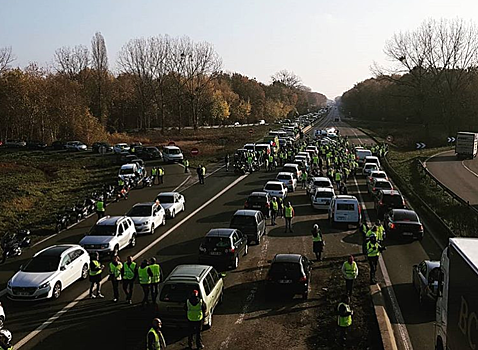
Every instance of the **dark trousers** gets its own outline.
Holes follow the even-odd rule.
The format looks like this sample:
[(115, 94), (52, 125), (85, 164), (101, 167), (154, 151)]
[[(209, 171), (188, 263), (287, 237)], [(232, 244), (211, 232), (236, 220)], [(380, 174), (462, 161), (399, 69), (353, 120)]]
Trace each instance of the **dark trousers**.
[(149, 302), (150, 284), (141, 284), (141, 286), (143, 290), (143, 295), (142, 306), (146, 305), (145, 304), (149, 303)]
[(164, 175), (160, 175), (159, 178), (159, 184), (163, 184), (164, 181), (163, 180)]
[(153, 303), (155, 303), (158, 295), (159, 287), (159, 283), (151, 283), (151, 291), (152, 299)]
[(343, 345), (345, 345), (347, 336), (347, 333), (348, 327), (340, 327), (339, 325), (340, 340)]
[(271, 210), (271, 225), (275, 225), (276, 224), (275, 221), (277, 216), (277, 212), (275, 210)]
[(111, 280), (113, 289), (114, 299), (119, 299), (119, 281), (115, 279), (113, 279)]
[(151, 176), (152, 178), (152, 183), (153, 185), (156, 184), (156, 179), (159, 177), (157, 175), (153, 175)]
[(96, 295), (99, 296), (97, 295), (101, 294), (101, 290), (100, 281), (91, 282), (90, 289), (90, 296), (93, 295), (93, 291), (95, 284), (96, 286)]
[(375, 275), (377, 267), (378, 260), (378, 256), (373, 256), (375, 257), (368, 257), (368, 259), (370, 267), (370, 283), (375, 283)]
[(188, 173), (189, 171), (189, 167), (185, 166), (185, 173)]
[(288, 229), (290, 232), (294, 232), (292, 230), (292, 218), (286, 217), (285, 218), (285, 230), (287, 233)]
[(128, 301), (132, 300), (132, 296), (134, 287), (134, 281), (133, 279), (127, 280), (129, 279), (124, 279), (123, 282), (123, 290), (126, 296), (126, 300)]
[(202, 175), (199, 175), (199, 182), (200, 184), (204, 184), (204, 175), (200, 174)]
[(352, 295), (353, 287), (354, 283), (354, 279), (346, 279), (346, 292), (347, 296), (351, 297)]
[(95, 212), (97, 213), (98, 220), (99, 220), (105, 216), (105, 211), (99, 211)]
[(196, 347), (199, 348), (202, 346), (201, 332), (202, 328), (202, 320), (200, 321), (188, 321), (189, 323), (189, 328), (188, 343), (189, 347), (192, 347), (193, 343), (193, 338), (195, 334), (196, 336)]

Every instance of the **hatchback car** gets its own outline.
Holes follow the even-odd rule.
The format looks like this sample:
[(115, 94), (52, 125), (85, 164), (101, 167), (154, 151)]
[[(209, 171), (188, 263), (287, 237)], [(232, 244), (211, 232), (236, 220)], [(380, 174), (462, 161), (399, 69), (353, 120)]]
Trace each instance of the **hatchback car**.
[(270, 268), (267, 274), (266, 281), (267, 282), (266, 289), (268, 295), (275, 294), (279, 291), (289, 294), (295, 295), (300, 294), (304, 300), (308, 298), (310, 279), (310, 273), (312, 264), (305, 256), (298, 254), (277, 254), (271, 262)]
[(424, 229), (422, 224), (417, 214), (413, 210), (403, 209), (393, 209), (385, 215), (384, 222), (384, 227), (388, 238), (398, 238), (399, 236), (403, 237), (414, 238), (421, 240), (424, 235)]
[(265, 186), (264, 185), (263, 191), (268, 193), (272, 197), (282, 198), (283, 199), (287, 197), (287, 193), (288, 191), (286, 186), (282, 182), (278, 181), (268, 181)]
[(437, 299), (438, 293), (438, 286), (440, 274), (440, 261), (435, 261), (425, 260), (417, 265), (413, 265), (412, 272), (412, 283), (414, 287), (419, 294), (419, 298), (420, 304), (423, 304), (425, 301), (434, 303)]
[(388, 180), (388, 178), (387, 174), (383, 171), (379, 170), (380, 171), (372, 171), (370, 174), (367, 178), (367, 184), (368, 186), (371, 185), (374, 179), (379, 178)]
[(244, 205), (244, 209), (250, 209), (257, 210), (261, 211), (265, 218), (270, 218), (271, 200), (271, 196), (266, 192), (252, 192), (246, 200)]
[(199, 248), (199, 264), (210, 264), (214, 266), (223, 264), (235, 270), (239, 265), (239, 258), (248, 254), (248, 239), (241, 231), (231, 228), (220, 228), (218, 229), (211, 229), (206, 235)]
[(137, 234), (147, 233), (148, 234), (154, 234), (155, 229), (158, 227), (166, 224), (166, 216), (164, 208), (158, 203), (154, 202), (149, 202), (145, 203), (139, 203), (135, 205), (130, 209), (126, 215), (132, 219), (134, 223)]
[(164, 162), (182, 162), (183, 160), (183, 154), (180, 148), (176, 146), (165, 146), (162, 153)]
[(365, 163), (363, 167), (362, 175), (369, 176), (372, 171), (376, 171), (379, 170), (377, 164), (373, 163)]
[(382, 220), (386, 212), (392, 209), (406, 209), (406, 203), (402, 196), (400, 192), (396, 190), (380, 190), (374, 198), (374, 207), (377, 213), (377, 217)]
[(373, 196), (377, 196), (378, 191), (383, 190), (393, 190), (393, 186), (391, 182), (389, 180), (377, 178), (375, 179), (374, 179), (372, 184), (368, 187), (369, 191)]
[(21, 269), (7, 282), (7, 294), (10, 299), (17, 300), (38, 300), (51, 298), (58, 299), (62, 291), (79, 279), (84, 279), (88, 277), (90, 258), (86, 250), (78, 245), (63, 244), (49, 247), (35, 254), (32, 259), (19, 268)]
[(288, 191), (293, 192), (296, 190), (297, 184), (297, 180), (292, 173), (283, 172), (279, 172), (277, 176), (276, 175), (276, 180), (285, 183), (283, 184), (287, 187)]
[(261, 239), (267, 232), (266, 224), (266, 220), (262, 212), (255, 210), (237, 210), (234, 214), (231, 220), (230, 228), (234, 228), (240, 230), (243, 234), (247, 236), (249, 243), (259, 244)]
[(329, 207), (332, 200), (335, 196), (335, 193), (333, 188), (328, 187), (322, 188), (319, 187), (315, 189), (315, 193), (311, 195), (311, 204), (314, 209), (324, 210), (328, 210)]
[(331, 181), (328, 177), (311, 177), (306, 187), (306, 192), (307, 194), (311, 194), (315, 193), (315, 189), (318, 188), (325, 188), (323, 187), (333, 188), (333, 185)]
[(164, 208), (167, 218), (173, 218), (180, 212), (185, 211), (185, 197), (178, 192), (162, 192), (157, 195), (156, 199), (161, 205)]

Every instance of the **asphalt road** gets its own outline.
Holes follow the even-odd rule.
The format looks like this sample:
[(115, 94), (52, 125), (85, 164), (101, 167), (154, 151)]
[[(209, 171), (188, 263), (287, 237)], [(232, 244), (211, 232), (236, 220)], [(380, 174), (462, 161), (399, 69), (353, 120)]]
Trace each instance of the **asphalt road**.
[(428, 170), (441, 182), (460, 197), (474, 206), (478, 206), (478, 158), (473, 159), (461, 160), (456, 158), (454, 150), (443, 152), (429, 158), (426, 162)]
[[(259, 246), (252, 246), (236, 271), (226, 271), (224, 303), (215, 311), (213, 328), (203, 333), (205, 345), (213, 349), (248, 349), (260, 347), (266, 349), (284, 348), (293, 349), (306, 349), (315, 348), (311, 338), (318, 330), (316, 326), (316, 312), (322, 306), (323, 286), (320, 269), (313, 268), (312, 287), (309, 300), (272, 300), (265, 294), (262, 281), (268, 268), (267, 261), (280, 252), (302, 253), (312, 257), (310, 229), (314, 222), (319, 222), (324, 230), (326, 242), (326, 258), (337, 258), (359, 253), (361, 249), (357, 233), (349, 228), (329, 230), (326, 214), (312, 210), (303, 190), (289, 195), (297, 215), (293, 234), (284, 234), (282, 219), (276, 227), (268, 227), (269, 233)], [(112, 302), (112, 291), (109, 283), (105, 283), (102, 290), (106, 298), (102, 300), (77, 299), (89, 286), (88, 281), (79, 281), (64, 291), (59, 300), (34, 303), (20, 303), (3, 300), (7, 315), (6, 326), (14, 333), (14, 343), (19, 341), (50, 319), (49, 324), (24, 345), (22, 349), (53, 349), (65, 347), (66, 341), (68, 349), (143, 349), (145, 335), (155, 314), (154, 308), (144, 310), (138, 305), (142, 296), (140, 289), (136, 287), (133, 305)], [(275, 173), (260, 172), (241, 177), (219, 170), (206, 179), (206, 185), (193, 184), (191, 179), (182, 187), (186, 202), (186, 212), (167, 222), (166, 227), (160, 227), (153, 236), (138, 237), (136, 248), (123, 250), (119, 256), (135, 255), (160, 237), (160, 241), (138, 257), (137, 261), (154, 256), (158, 259), (166, 275), (178, 264), (197, 262), (199, 242), (209, 229), (228, 226), (233, 213), (242, 207), (246, 196), (254, 190), (260, 190), (267, 180), (275, 177)], [(383, 256), (413, 347), (417, 349), (432, 349), (434, 309), (420, 309), (417, 295), (411, 285), (411, 266), (428, 257), (437, 258), (440, 250), (427, 235), (422, 242), (405, 243), (389, 246)], [(171, 165), (166, 168), (166, 185), (133, 191), (128, 200), (107, 207), (108, 215), (123, 215), (135, 202), (151, 201), (158, 192), (173, 190), (186, 179), (183, 168), (177, 165)], [(1, 281), (5, 284), (9, 277), (35, 252), (47, 246), (58, 243), (77, 243), (94, 222), (96, 218), (91, 218), (76, 226), (25, 252), (20, 258), (8, 261), (0, 272)], [(374, 220), (373, 204), (366, 190), (363, 177), (357, 176), (357, 188), (349, 183), (350, 193), (362, 196), (370, 218)], [(183, 349), (187, 344), (184, 332), (164, 330), (169, 349)], [(366, 135), (339, 122), (338, 127), (353, 143), (372, 142)], [(380, 282), (384, 291), (392, 290), (383, 277)], [(330, 114), (321, 125), (334, 123), (334, 115)], [(78, 302), (66, 312), (61, 312), (74, 300)], [(401, 327), (396, 326), (398, 340)]]

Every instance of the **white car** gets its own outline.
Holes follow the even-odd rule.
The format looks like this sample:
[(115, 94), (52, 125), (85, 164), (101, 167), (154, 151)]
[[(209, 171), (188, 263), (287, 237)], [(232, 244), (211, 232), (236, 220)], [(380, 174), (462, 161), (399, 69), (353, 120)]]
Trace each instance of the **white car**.
[(120, 153), (124, 151), (130, 151), (130, 146), (126, 143), (117, 143), (119, 144), (115, 144), (113, 148), (114, 153)]
[(88, 253), (98, 253), (102, 256), (111, 256), (118, 255), (118, 252), (128, 246), (133, 247), (136, 245), (136, 230), (132, 219), (125, 216), (106, 216), (98, 221), (84, 238), (80, 241), (80, 245), (88, 251)]
[(372, 171), (376, 171), (380, 170), (377, 164), (373, 163), (365, 163), (363, 167), (363, 172), (362, 174), (366, 176), (369, 176)]
[(118, 173), (118, 177), (124, 180), (124, 179), (128, 178), (129, 179), (133, 178), (137, 176), (141, 176), (142, 170), (138, 165), (137, 163), (128, 163), (130, 164), (126, 164), (122, 165)]
[(379, 178), (388, 180), (388, 177), (385, 171), (372, 171), (368, 177), (367, 178), (367, 185), (370, 186), (373, 182), (374, 179)]
[(309, 181), (306, 187), (306, 192), (307, 194), (311, 194), (315, 193), (315, 189), (318, 188), (325, 188), (323, 187), (333, 188), (333, 185), (331, 181), (328, 177), (312, 177)]
[(68, 150), (77, 151), (85, 151), (87, 150), (87, 146), (81, 142), (79, 141), (70, 141), (65, 144), (65, 148)]
[(13, 300), (38, 300), (51, 298), (58, 299), (62, 291), (79, 279), (86, 279), (88, 276), (90, 258), (86, 250), (78, 245), (64, 244), (48, 247), (35, 254), (31, 260), (20, 268), (20, 270), (7, 282), (7, 296)]
[(308, 163), (312, 162), (311, 161), (311, 157), (309, 152), (303, 151), (305, 152), (298, 152), (296, 156), (297, 157), (302, 156), (306, 157)]
[(0, 301), (0, 329), (2, 329), (5, 321), (6, 317), (2, 303)]
[(361, 208), (359, 202), (355, 196), (345, 195), (338, 195), (333, 198), (330, 204), (328, 211), (328, 219), (332, 227), (337, 223), (353, 224), (358, 228), (360, 224), (361, 218)]
[(294, 192), (296, 190), (297, 184), (297, 179), (295, 178), (293, 173), (285, 172), (279, 172), (276, 178), (276, 180), (282, 182), (287, 188), (290, 192)]
[(311, 153), (311, 152), (317, 154), (319, 153), (317, 146), (311, 145), (310, 145), (306, 147), (306, 152)]
[(139, 203), (135, 205), (130, 209), (126, 215), (132, 219), (134, 223), (137, 234), (147, 233), (148, 234), (154, 234), (155, 229), (166, 224), (166, 214), (164, 209), (159, 203), (155, 202), (147, 202), (145, 203)]
[(311, 197), (311, 204), (314, 209), (325, 210), (329, 208), (331, 201), (335, 196), (335, 192), (333, 188), (327, 187), (317, 187)]
[(163, 160), (166, 162), (182, 162), (184, 157), (182, 152), (180, 148), (176, 146), (164, 146), (162, 153), (163, 153)]
[(287, 188), (283, 182), (277, 181), (268, 181), (265, 186), (264, 185), (263, 191), (269, 193), (271, 197), (275, 197), (284, 199), (285, 198), (286, 198), (288, 192)]
[(178, 192), (162, 192), (157, 195), (156, 199), (161, 205), (165, 209), (166, 217), (170, 218), (174, 218), (179, 212), (185, 211), (185, 199), (183, 195)]

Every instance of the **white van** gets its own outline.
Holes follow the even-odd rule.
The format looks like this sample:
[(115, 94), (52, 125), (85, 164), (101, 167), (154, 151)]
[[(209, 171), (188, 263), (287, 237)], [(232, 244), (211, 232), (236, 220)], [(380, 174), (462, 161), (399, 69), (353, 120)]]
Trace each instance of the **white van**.
[(284, 172), (288, 172), (293, 173), (294, 177), (298, 180), (301, 178), (302, 172), (299, 168), (299, 165), (294, 163), (286, 163), (283, 167), (282, 171)]
[(163, 151), (163, 158), (165, 162), (182, 162), (183, 160), (183, 156), (182, 152), (180, 148), (176, 146), (164, 146)]
[(243, 148), (244, 149), (248, 150), (249, 151), (255, 152), (255, 144), (253, 143), (247, 143), (249, 144), (245, 144)]
[(265, 150), (266, 152), (266, 154), (271, 154), (271, 145), (269, 144), (264, 144), (260, 143), (255, 145), (255, 150), (260, 153), (264, 152), (262, 151)]
[(377, 164), (377, 165), (380, 170), (381, 166), (380, 161), (378, 157), (374, 156), (366, 156), (364, 162), (364, 164), (370, 163), (374, 163)]
[(359, 166), (363, 166), (366, 157), (368, 156), (372, 156), (372, 152), (370, 150), (366, 149), (357, 149), (356, 152), (356, 161), (358, 162)]
[(118, 173), (118, 177), (124, 180), (124, 179), (129, 178), (127, 179), (132, 178), (136, 176), (140, 176), (140, 171), (137, 163), (130, 163), (130, 164), (126, 164), (122, 165)]
[(357, 229), (360, 225), (361, 213), (361, 208), (359, 202), (355, 196), (345, 195), (338, 195), (331, 200), (330, 206), (328, 210), (328, 218), (331, 225), (332, 226), (337, 223), (343, 223), (356, 225)]

